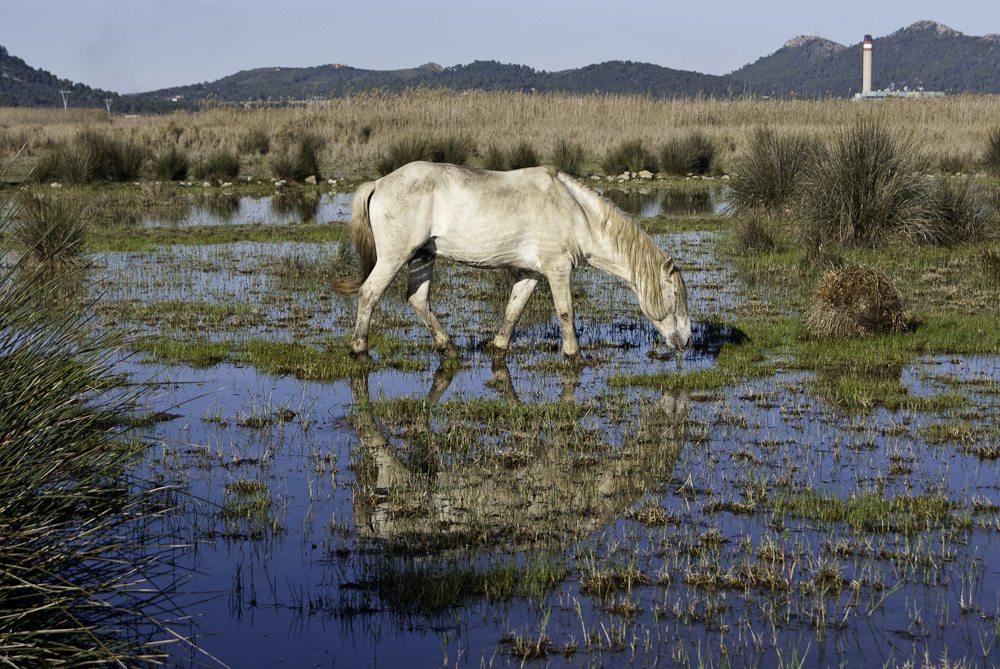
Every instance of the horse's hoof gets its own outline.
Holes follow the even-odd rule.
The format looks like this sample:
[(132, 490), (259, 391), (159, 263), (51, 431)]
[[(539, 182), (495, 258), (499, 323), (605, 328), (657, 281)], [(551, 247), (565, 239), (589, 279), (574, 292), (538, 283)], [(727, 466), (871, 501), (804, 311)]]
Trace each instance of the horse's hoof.
[(500, 347), (490, 341), (483, 346), (483, 350), (490, 355), (494, 362), (501, 362), (505, 361), (509, 349), (505, 347)]
[(455, 359), (459, 358), (459, 352), (453, 345), (449, 344), (442, 348), (438, 348), (437, 351), (442, 357), (449, 359)]

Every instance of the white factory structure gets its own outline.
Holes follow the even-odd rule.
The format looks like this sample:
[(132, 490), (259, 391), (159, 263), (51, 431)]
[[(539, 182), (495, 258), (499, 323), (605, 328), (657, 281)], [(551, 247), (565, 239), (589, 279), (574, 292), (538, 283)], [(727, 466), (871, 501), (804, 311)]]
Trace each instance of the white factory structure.
[(903, 90), (889, 89), (872, 91), (872, 71), (873, 41), (871, 35), (865, 35), (862, 45), (863, 62), (862, 91), (854, 96), (854, 100), (875, 99), (880, 99), (892, 97), (920, 98), (937, 97), (943, 97), (945, 93), (937, 91), (926, 91), (921, 88), (917, 90), (910, 90), (905, 86)]

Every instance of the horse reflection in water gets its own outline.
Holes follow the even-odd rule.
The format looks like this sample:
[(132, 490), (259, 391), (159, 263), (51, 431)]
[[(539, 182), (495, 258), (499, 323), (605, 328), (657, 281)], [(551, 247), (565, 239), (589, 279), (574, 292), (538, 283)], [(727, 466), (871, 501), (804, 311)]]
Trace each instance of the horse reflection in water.
[[(684, 439), (688, 397), (686, 393), (665, 393), (649, 407), (637, 411), (636, 425), (621, 427), (621, 443), (607, 443), (598, 436), (608, 431), (586, 428), (580, 423), (581, 413), (573, 408), (580, 370), (572, 367), (563, 372), (561, 401), (537, 418), (512, 426), (503, 426), (504, 436), (477, 445), (474, 453), (456, 454), (453, 449), (438, 450), (432, 432), (431, 407), (439, 402), (453, 379), (455, 368), (438, 369), (426, 397), (426, 414), (402, 431), (406, 446), (397, 449), (392, 440), (398, 435), (383, 428), (371, 407), (367, 376), (356, 376), (350, 381), (356, 409), (353, 420), (362, 445), (355, 453), (356, 480), (354, 494), (355, 526), (360, 536), (432, 546), (517, 545), (544, 539), (569, 540), (605, 526), (671, 477)], [(494, 362), (491, 385), (507, 401), (519, 402), (509, 370), (504, 362)]]

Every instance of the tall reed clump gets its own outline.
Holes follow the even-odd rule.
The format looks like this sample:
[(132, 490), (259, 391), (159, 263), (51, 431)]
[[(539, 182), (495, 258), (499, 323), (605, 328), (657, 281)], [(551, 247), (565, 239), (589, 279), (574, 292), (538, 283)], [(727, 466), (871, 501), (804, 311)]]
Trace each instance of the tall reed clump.
[(507, 153), (506, 160), (506, 169), (513, 170), (539, 166), (540, 162), (540, 158), (532, 145), (525, 141), (521, 141), (510, 149)]
[(912, 143), (891, 132), (884, 123), (872, 120), (862, 120), (833, 138), (830, 145), (819, 150), (804, 172), (802, 180), (802, 196), (798, 202), (798, 217), (801, 222), (801, 235), (810, 247), (832, 243), (850, 247), (877, 248), (887, 243), (917, 240), (924, 236), (928, 218), (925, 206), (925, 186), (919, 158)]
[(779, 134), (769, 127), (759, 127), (753, 131), (744, 154), (737, 160), (728, 195), (728, 205), (731, 212), (739, 216), (754, 210), (769, 216), (781, 216), (791, 205), (800, 176), (815, 152), (818, 145), (815, 139), (801, 134)]
[(154, 161), (153, 169), (155, 176), (159, 179), (166, 181), (180, 181), (186, 179), (191, 170), (190, 161), (186, 153), (176, 146), (172, 146), (165, 151), (159, 154)]
[(215, 150), (206, 156), (195, 168), (194, 175), (196, 179), (211, 181), (228, 181), (236, 178), (240, 171), (240, 161), (238, 156), (230, 150), (225, 148)]
[(627, 171), (632, 172), (650, 171), (655, 172), (658, 167), (656, 156), (648, 150), (642, 140), (632, 139), (623, 142), (606, 154), (600, 161), (600, 166), (605, 175), (612, 176), (619, 175)]
[(428, 160), (435, 162), (466, 165), (476, 152), (476, 146), (472, 139), (466, 135), (451, 135), (435, 139), (430, 142), (428, 148)]
[(426, 137), (416, 135), (401, 138), (389, 144), (386, 150), (376, 161), (376, 170), (380, 176), (384, 176), (411, 162), (429, 159), (428, 141)]
[(683, 175), (689, 174), (702, 175), (709, 173), (714, 163), (717, 152), (714, 142), (702, 132), (696, 130), (682, 137), (669, 140), (662, 145), (659, 152), (659, 167), (664, 173)]
[(0, 210), (0, 254), (9, 259), (0, 270), (0, 454), (0, 661), (7, 666), (132, 666), (168, 659), (165, 644), (180, 639), (157, 616), (177, 617), (159, 583), (165, 581), (170, 569), (156, 558), (163, 537), (151, 536), (156, 517), (169, 508), (171, 493), (135, 475), (135, 452), (116, 439), (114, 427), (142, 399), (116, 371), (115, 360), (122, 345), (121, 335), (109, 329), (97, 331), (82, 311), (67, 312), (47, 298), (62, 278), (41, 281), (12, 243), (8, 202)]
[(124, 137), (114, 137), (90, 128), (84, 128), (68, 143), (62, 143), (40, 161), (35, 172), (36, 180), (64, 179), (75, 184), (84, 184), (96, 181), (132, 181), (139, 177), (147, 158), (147, 153), (144, 147), (132, 139)]
[(84, 263), (83, 248), (87, 228), (78, 211), (64, 201), (47, 197), (22, 194), (16, 216), (17, 222), (12, 231), (11, 241), (17, 248), (22, 257), (22, 265), (33, 271), (39, 270), (46, 274), (50, 272), (78, 267)]
[(987, 138), (986, 145), (983, 151), (982, 161), (983, 167), (990, 175), (1000, 177), (1000, 127), (996, 127), (990, 132)]
[(298, 136), (291, 150), (272, 156), (270, 163), (271, 172), (276, 178), (297, 181), (301, 181), (311, 177), (317, 180), (321, 179), (320, 164), (320, 155), (326, 144), (326, 139), (315, 133), (307, 132)]
[(254, 127), (248, 129), (241, 134), (237, 142), (237, 149), (241, 154), (248, 155), (265, 155), (269, 153), (270, 149), (270, 137), (265, 129), (258, 127)]
[(927, 186), (926, 205), (926, 222), (916, 230), (921, 235), (914, 240), (920, 243), (946, 246), (997, 238), (997, 223), (995, 213), (988, 204), (986, 196), (977, 183), (970, 177), (964, 178), (939, 178)]
[(560, 138), (557, 142), (553, 154), (553, 163), (557, 169), (571, 175), (580, 176), (582, 167), (585, 159), (585, 152), (583, 147), (578, 143), (569, 141), (564, 138)]
[(389, 144), (386, 151), (376, 160), (376, 171), (383, 176), (411, 162), (418, 161), (427, 161), (462, 165), (466, 165), (476, 153), (476, 147), (474, 141), (466, 135), (448, 136), (431, 139), (420, 135), (404, 137)]

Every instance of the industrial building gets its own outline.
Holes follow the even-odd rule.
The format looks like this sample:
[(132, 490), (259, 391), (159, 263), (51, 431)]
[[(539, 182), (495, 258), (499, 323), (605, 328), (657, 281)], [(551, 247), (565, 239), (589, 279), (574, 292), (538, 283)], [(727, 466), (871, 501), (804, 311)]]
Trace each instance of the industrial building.
[(862, 45), (863, 62), (862, 91), (854, 96), (854, 100), (881, 99), (893, 97), (916, 98), (930, 98), (943, 97), (946, 93), (938, 91), (912, 90), (905, 88), (901, 90), (891, 89), (872, 91), (872, 72), (873, 40), (871, 35), (865, 35)]

